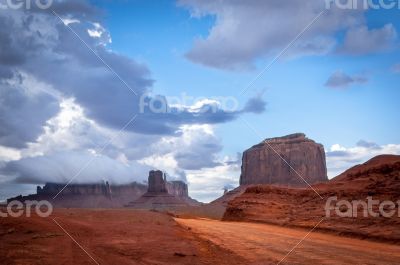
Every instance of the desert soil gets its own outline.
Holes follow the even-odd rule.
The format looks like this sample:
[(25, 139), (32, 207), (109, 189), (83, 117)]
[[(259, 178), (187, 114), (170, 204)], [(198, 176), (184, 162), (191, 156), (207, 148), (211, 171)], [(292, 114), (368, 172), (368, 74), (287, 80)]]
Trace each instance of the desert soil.
[(191, 230), (200, 237), (235, 253), (248, 260), (250, 264), (341, 264), (372, 265), (399, 264), (400, 256), (400, 245), (395, 245), (368, 241), (317, 232), (312, 232), (302, 241), (309, 231), (300, 229), (287, 228), (273, 225), (242, 222), (224, 222), (215, 220), (199, 219), (176, 219), (177, 222)]
[[(57, 209), (52, 216), (45, 218), (38, 217), (0, 218), (0, 265), (22, 264), (26, 265), (69, 264), (79, 265), (86, 264), (213, 264), (246, 264), (245, 259), (206, 240), (200, 239), (187, 229), (177, 224), (171, 216), (155, 212), (134, 210), (95, 210), (73, 209)], [(83, 249), (79, 248), (78, 243)]]
[[(276, 264), (306, 235), (308, 231), (264, 224), (240, 222), (226, 222), (204, 219), (175, 219), (168, 215), (156, 212), (126, 209), (118, 210), (56, 209), (52, 216), (45, 218), (38, 217), (0, 218), (0, 265), (22, 264), (26, 265), (47, 264), (158, 264)], [(313, 232), (290, 253), (281, 264), (384, 264), (399, 264), (400, 256), (400, 246), (355, 239), (317, 232)]]

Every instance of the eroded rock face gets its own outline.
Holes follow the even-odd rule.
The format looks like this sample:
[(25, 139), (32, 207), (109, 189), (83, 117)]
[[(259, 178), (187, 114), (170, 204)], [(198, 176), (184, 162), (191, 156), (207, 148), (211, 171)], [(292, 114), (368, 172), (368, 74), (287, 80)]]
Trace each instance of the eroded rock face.
[(149, 172), (148, 183), (148, 192), (154, 192), (165, 193), (167, 192), (166, 183), (166, 179), (162, 171), (157, 170), (153, 170)]
[(186, 183), (182, 181), (170, 181), (172, 182), (167, 182), (166, 188), (167, 186), (168, 193), (179, 197), (188, 197), (188, 187)]
[[(242, 164), (242, 170), (240, 180), (240, 185), (261, 184), (288, 185), (291, 186), (307, 186), (303, 178), (310, 184), (320, 182), (324, 182), (328, 180), (326, 167), (325, 154), (323, 146), (307, 138), (303, 133), (298, 133), (282, 137), (267, 139), (261, 143), (250, 148), (243, 153)], [(288, 163), (284, 162), (283, 157)]]
[(86, 184), (70, 184), (68, 185), (64, 184), (50, 183), (46, 183), (44, 187), (37, 186), (37, 195), (54, 195), (60, 192), (64, 195), (100, 195), (109, 196), (111, 192), (110, 187), (107, 181), (106, 183)]

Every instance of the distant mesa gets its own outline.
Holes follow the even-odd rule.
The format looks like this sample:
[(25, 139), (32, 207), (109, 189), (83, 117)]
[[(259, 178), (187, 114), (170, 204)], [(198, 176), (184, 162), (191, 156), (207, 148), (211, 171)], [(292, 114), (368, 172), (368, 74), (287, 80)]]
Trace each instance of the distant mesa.
[(300, 187), (305, 187), (311, 184), (328, 181), (327, 174), (325, 154), (324, 147), (312, 140), (307, 138), (305, 134), (301, 133), (297, 133), (281, 137), (267, 139), (245, 151), (243, 154), (240, 181), (240, 185), (267, 184)]
[[(165, 198), (165, 205), (170, 205), (173, 200), (185, 205), (197, 205), (201, 203), (189, 197), (188, 192), (188, 187), (186, 183), (182, 181), (174, 181), (168, 182), (162, 171), (150, 171), (148, 186), (147, 185), (134, 182), (129, 184), (121, 185), (112, 185), (107, 182), (90, 184), (75, 184), (47, 183), (42, 187), (38, 185), (36, 194), (25, 196), (19, 196), (8, 199), (8, 202), (14, 200), (24, 201), (27, 200), (49, 200), (55, 207), (66, 208), (121, 208), (140, 198), (145, 194), (163, 194)], [(158, 195), (158, 204), (163, 205), (163, 202)]]
[(186, 206), (190, 205), (194, 206), (199, 204), (198, 202), (192, 199), (188, 195), (188, 188), (186, 183), (179, 181), (168, 182), (166, 178), (166, 174), (159, 170), (154, 171), (150, 171), (148, 179), (148, 191), (136, 200), (128, 204), (127, 207), (150, 209), (166, 208), (170, 208)]

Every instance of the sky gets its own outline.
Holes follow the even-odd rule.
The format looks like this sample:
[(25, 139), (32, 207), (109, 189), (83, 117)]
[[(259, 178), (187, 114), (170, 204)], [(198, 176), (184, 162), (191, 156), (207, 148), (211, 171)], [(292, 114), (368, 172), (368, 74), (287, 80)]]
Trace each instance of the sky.
[(266, 138), (302, 132), (325, 147), (329, 179), (349, 168), (380, 154), (400, 154), (399, 117), (400, 80), (399, 19), (400, 5), (363, 7), (362, 1), (331, 1), (327, 0), (215, 1), (208, 0), (150, 1), (139, 0), (52, 1), (45, 7), (32, 0), (32, 5), (9, 6), (5, 0), (0, 0), (0, 200), (20, 194), (28, 194), (46, 182), (64, 182), (83, 183), (107, 180), (116, 184), (146, 181), (149, 169), (160, 169), (167, 172), (170, 178), (187, 181), (192, 198), (207, 202), (221, 196), (224, 187), (232, 188), (238, 185), (242, 152)]

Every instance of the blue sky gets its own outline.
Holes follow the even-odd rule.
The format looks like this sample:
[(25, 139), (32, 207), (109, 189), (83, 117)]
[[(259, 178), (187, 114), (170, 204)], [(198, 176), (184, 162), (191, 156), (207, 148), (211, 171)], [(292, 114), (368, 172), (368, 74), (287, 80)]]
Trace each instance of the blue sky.
[[(399, 61), (397, 46), (382, 52), (360, 56), (337, 55), (315, 56), (296, 59), (279, 61), (252, 86), (248, 93), (241, 96), (240, 92), (272, 58), (260, 58), (257, 63), (257, 68), (251, 71), (239, 72), (228, 72), (221, 70), (212, 69), (194, 64), (184, 57), (184, 53), (191, 48), (194, 39), (200, 36), (205, 37), (215, 22), (215, 17), (193, 18), (188, 11), (180, 7), (173, 1), (154, 2), (150, 1), (119, 1), (102, 5), (107, 10), (106, 24), (112, 34), (113, 41), (112, 48), (149, 65), (155, 80), (154, 89), (157, 93), (175, 95), (185, 91), (197, 96), (234, 95), (242, 102), (249, 96), (262, 90), (268, 103), (267, 111), (263, 115), (246, 117), (265, 137), (269, 137), (301, 131), (323, 143), (328, 147), (336, 143), (352, 146), (361, 138), (381, 144), (399, 143), (398, 100), (400, 93), (398, 86), (400, 75), (390, 72), (390, 68)], [(218, 127), (219, 134), (223, 136), (227, 153), (242, 150), (260, 140), (257, 136), (243, 128), (240, 120)], [(347, 89), (335, 90), (327, 88), (324, 84), (329, 76), (338, 69), (354, 74), (365, 73), (369, 80), (367, 84), (356, 85)], [(370, 11), (365, 14), (369, 28), (379, 28), (390, 22), (399, 28), (398, 10), (388, 10)], [(231, 131), (242, 131), (239, 136)], [(338, 38), (344, 34), (338, 33)]]
[[(398, 33), (400, 29), (399, 9), (383, 10), (341, 10), (334, 7), (321, 16), (245, 93), (240, 93), (260, 72), (324, 7), (324, 1), (305, 2), (299, 1), (263, 1), (245, 2), (183, 0), (179, 1), (66, 1), (73, 8), (66, 8), (62, 1), (55, 1), (53, 8), (66, 23), (106, 60), (121, 77), (141, 95), (179, 97), (183, 95), (211, 100), (230, 97), (240, 102), (238, 109), (231, 113), (218, 108), (218, 113), (196, 116), (189, 106), (179, 106), (184, 112), (176, 116), (145, 113), (102, 153), (97, 148), (119, 130), (135, 111), (137, 100), (59, 20), (50, 13), (33, 12), (34, 21), (20, 35), (14, 36), (5, 30), (0, 32), (0, 49), (9, 50), (7, 39), (21, 43), (36, 30), (41, 32), (41, 38), (31, 37), (36, 45), (17, 47), (6, 56), (0, 52), (0, 76), (3, 81), (1, 99), (8, 100), (0, 112), (7, 115), (2, 119), (4, 130), (0, 132), (0, 180), (11, 187), (6, 194), (14, 192), (16, 185), (41, 184), (47, 181), (67, 181), (85, 160), (96, 154), (109, 168), (103, 167), (99, 174), (115, 182), (142, 181), (148, 169), (157, 168), (167, 171), (171, 176), (188, 181), (192, 196), (206, 202), (218, 196), (225, 185), (237, 185), (241, 169), (237, 154), (266, 138), (301, 132), (326, 146), (329, 177), (380, 153), (400, 153), (399, 118), (399, 96), (400, 62)], [(7, 17), (12, 31), (17, 31), (30, 12), (13, 11), (0, 14), (0, 18)], [(97, 181), (90, 169), (77, 178), (78, 182)], [(19, 75), (22, 81), (17, 94), (12, 97), (11, 81)], [(250, 99), (254, 99), (263, 109), (245, 108)], [(345, 156), (335, 157), (330, 151), (344, 150)], [(29, 131), (14, 122), (16, 120), (31, 126)], [(18, 107), (12, 98), (19, 98), (24, 107)], [(256, 129), (256, 134), (244, 124), (243, 120)], [(199, 104), (214, 106), (214, 100)], [(89, 29), (100, 36), (89, 35)], [(362, 139), (370, 145), (359, 144)], [(117, 168), (117, 174), (111, 168)]]

